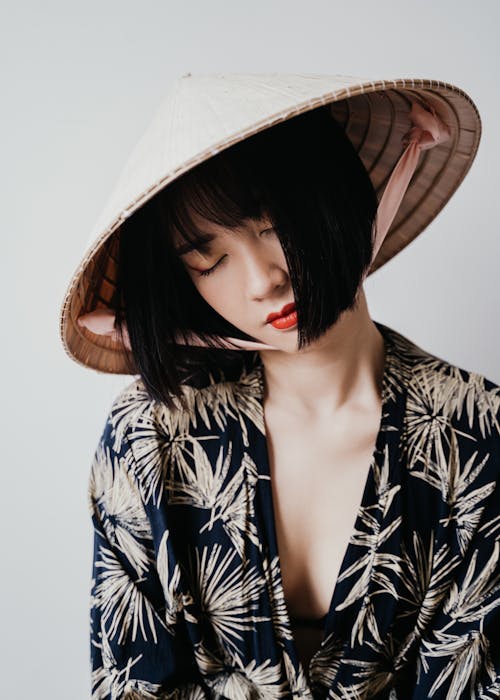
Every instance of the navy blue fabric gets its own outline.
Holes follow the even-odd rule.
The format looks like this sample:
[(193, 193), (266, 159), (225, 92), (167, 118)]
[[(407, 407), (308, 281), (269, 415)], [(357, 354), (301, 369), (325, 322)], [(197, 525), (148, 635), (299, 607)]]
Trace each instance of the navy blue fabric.
[(91, 604), (91, 645), (92, 695), (93, 699), (174, 698), (382, 698), (410, 700), (500, 697), (500, 576), (499, 572), (500, 520), (498, 477), (500, 462), (500, 387), (482, 375), (457, 367), (426, 351), (394, 330), (377, 322), (386, 350), (382, 395), (382, 419), (354, 529), (346, 549), (325, 622), (321, 646), (306, 666), (298, 657), (283, 591), (277, 544), (263, 408), (264, 372), (258, 353), (253, 364), (236, 379), (209, 382), (206, 387), (184, 387), (189, 409), (168, 410), (163, 404), (149, 399), (141, 379), (135, 379), (114, 400), (92, 462), (89, 484), (89, 503), (95, 534)]

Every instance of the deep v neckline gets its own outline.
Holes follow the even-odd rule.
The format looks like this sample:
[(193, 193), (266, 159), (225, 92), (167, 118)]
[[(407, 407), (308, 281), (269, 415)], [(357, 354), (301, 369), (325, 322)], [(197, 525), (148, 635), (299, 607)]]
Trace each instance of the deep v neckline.
[[(375, 321), (377, 327), (383, 338), (385, 351), (381, 393), (381, 412), (378, 431), (373, 451), (367, 469), (367, 473), (360, 502), (357, 508), (353, 529), (345, 546), (340, 567), (330, 600), (329, 608), (324, 620), (320, 648), (315, 652), (306, 667), (301, 660), (293, 633), (292, 621), (285, 599), (276, 528), (275, 505), (273, 496), (267, 433), (265, 422), (264, 405), (265, 383), (263, 363), (258, 362), (255, 368), (258, 388), (257, 404), (261, 429), (262, 449), (258, 449), (261, 457), (257, 465), (258, 478), (267, 482), (267, 498), (269, 513), (267, 532), (267, 544), (277, 556), (274, 572), (274, 583), (277, 596), (282, 602), (282, 612), (280, 623), (289, 641), (291, 655), (301, 676), (305, 671), (308, 684), (311, 677), (311, 666), (322, 651), (333, 630), (333, 620), (339, 592), (339, 584), (347, 568), (347, 562), (352, 559), (353, 537), (359, 529), (363, 511), (368, 505), (369, 496), (374, 486), (374, 470), (377, 455), (383, 452), (386, 439), (386, 430), (390, 414), (386, 409), (391, 392), (389, 375), (394, 354), (391, 339), (388, 335), (388, 330)], [(367, 576), (371, 578), (372, 560)]]

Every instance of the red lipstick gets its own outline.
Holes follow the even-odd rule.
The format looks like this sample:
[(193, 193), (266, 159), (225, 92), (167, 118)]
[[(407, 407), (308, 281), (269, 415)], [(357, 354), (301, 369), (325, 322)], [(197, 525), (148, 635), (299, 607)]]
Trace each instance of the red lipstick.
[(280, 312), (272, 313), (269, 314), (266, 322), (272, 324), (274, 328), (281, 329), (287, 329), (293, 327), (297, 322), (297, 313), (295, 309), (295, 302), (287, 304), (282, 308)]

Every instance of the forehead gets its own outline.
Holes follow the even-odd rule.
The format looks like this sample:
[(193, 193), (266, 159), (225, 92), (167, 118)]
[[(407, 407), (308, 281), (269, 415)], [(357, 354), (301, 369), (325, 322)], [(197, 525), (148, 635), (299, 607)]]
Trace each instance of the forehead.
[(172, 233), (175, 244), (180, 244), (187, 240), (192, 240), (195, 238), (209, 236), (213, 238), (223, 233), (224, 228), (216, 223), (204, 217), (191, 206), (188, 204), (184, 204), (184, 211), (178, 220), (180, 228), (174, 224)]
[[(238, 226), (226, 226), (217, 223), (204, 217), (190, 207), (186, 206), (187, 212), (189, 219), (187, 231), (180, 231), (174, 225), (172, 234), (174, 246), (178, 255), (185, 255), (192, 251), (197, 251), (208, 252), (216, 246), (223, 238), (243, 232), (253, 223), (247, 219), (242, 220)], [(258, 220), (268, 220), (265, 215)]]
[(173, 237), (173, 244), (178, 255), (184, 255), (192, 251), (209, 251), (213, 246), (222, 236), (227, 235), (228, 232), (216, 224), (200, 218), (194, 222), (197, 230), (183, 233), (174, 228)]

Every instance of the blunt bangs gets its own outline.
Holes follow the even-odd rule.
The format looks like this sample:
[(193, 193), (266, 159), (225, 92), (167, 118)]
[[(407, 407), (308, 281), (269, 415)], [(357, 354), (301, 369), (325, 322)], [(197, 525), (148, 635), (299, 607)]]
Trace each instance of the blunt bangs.
[[(228, 148), (175, 180), (123, 223), (120, 228), (117, 298), (121, 297), (134, 360), (130, 367), (131, 374), (140, 374), (151, 397), (172, 406), (172, 395), (182, 400), (182, 383), (201, 387), (212, 381), (231, 380), (258, 360), (258, 352), (222, 349), (213, 335), (255, 340), (222, 318), (199, 294), (175, 250), (175, 237), (199, 248), (205, 239), (190, 215), (190, 209), (209, 221), (232, 230), (250, 219), (269, 218), (280, 240), (287, 264), (298, 315), (298, 348), (302, 348), (321, 336), (337, 321), (341, 313), (355, 306), (361, 280), (370, 263), (373, 249), (372, 230), (378, 203), (369, 175), (341, 126), (333, 119), (326, 106), (292, 118)], [(212, 347), (204, 348), (177, 344), (175, 336), (193, 330)], [(116, 309), (119, 321), (121, 309)]]

